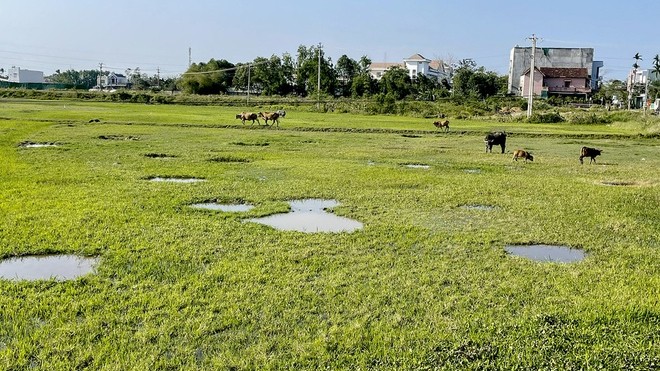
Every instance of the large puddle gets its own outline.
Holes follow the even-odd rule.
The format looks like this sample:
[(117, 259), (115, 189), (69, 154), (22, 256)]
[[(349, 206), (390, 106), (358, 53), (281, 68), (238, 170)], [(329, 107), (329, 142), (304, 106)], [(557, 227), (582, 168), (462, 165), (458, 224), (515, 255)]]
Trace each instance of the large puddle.
[(263, 224), (279, 230), (290, 231), (296, 231), (309, 233), (326, 232), (351, 232), (363, 228), (363, 224), (357, 221), (347, 218), (328, 213), (326, 209), (338, 206), (340, 203), (335, 200), (311, 199), (290, 201), (291, 211), (287, 213), (271, 215), (265, 217), (248, 219), (247, 221)]
[(565, 246), (545, 245), (541, 244), (539, 245), (509, 245), (505, 246), (505, 250), (510, 254), (517, 256), (524, 257), (533, 260), (543, 262), (572, 263), (583, 260), (586, 256), (583, 250), (575, 249)]
[(17, 257), (6, 259), (0, 262), (0, 278), (12, 280), (47, 280), (51, 279), (62, 280), (71, 280), (83, 275), (94, 272), (95, 266), (99, 263), (99, 258), (84, 257), (73, 255), (46, 255), (42, 256), (29, 256)]
[(247, 204), (221, 204), (213, 202), (208, 202), (206, 203), (198, 203), (190, 205), (192, 208), (208, 210), (228, 212), (245, 212), (249, 211), (255, 207)]

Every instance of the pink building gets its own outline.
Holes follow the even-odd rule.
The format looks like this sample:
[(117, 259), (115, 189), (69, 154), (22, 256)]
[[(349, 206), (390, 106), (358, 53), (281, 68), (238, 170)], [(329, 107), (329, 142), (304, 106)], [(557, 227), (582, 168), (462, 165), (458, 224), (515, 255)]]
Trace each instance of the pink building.
[[(590, 77), (586, 68), (558, 68), (543, 67), (539, 68), (535, 68), (534, 77), (534, 95), (540, 96), (559, 95), (569, 95), (586, 96), (591, 93)], [(522, 92), (523, 96), (528, 97), (529, 91), (530, 74), (528, 69), (521, 77), (521, 81), (520, 86), (524, 89)]]

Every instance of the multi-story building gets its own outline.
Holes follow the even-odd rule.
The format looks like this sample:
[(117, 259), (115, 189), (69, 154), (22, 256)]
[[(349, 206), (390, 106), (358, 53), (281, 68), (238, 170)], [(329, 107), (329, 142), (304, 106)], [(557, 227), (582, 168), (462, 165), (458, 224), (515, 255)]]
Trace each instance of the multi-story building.
[[(551, 78), (565, 78), (561, 75), (570, 74), (566, 80), (571, 79), (570, 85), (562, 89), (546, 90), (550, 94), (574, 94), (582, 95), (597, 90), (600, 79), (599, 70), (603, 65), (603, 61), (593, 61), (594, 48), (554, 48), (536, 47), (534, 64), (541, 72), (543, 68), (554, 69), (545, 71), (559, 75)], [(529, 74), (531, 63), (532, 48), (515, 46), (511, 51), (509, 64), (508, 89), (509, 94), (524, 96), (529, 95), (529, 91), (522, 86), (524, 76)], [(584, 78), (588, 80), (588, 87), (574, 84), (573, 78), (578, 79)], [(574, 77), (579, 70), (580, 77)], [(582, 73), (586, 70), (586, 74)]]
[(44, 73), (41, 71), (22, 69), (19, 67), (12, 66), (8, 71), (7, 81), (15, 83), (44, 83)]
[(385, 72), (390, 68), (397, 66), (407, 70), (411, 79), (415, 79), (418, 75), (422, 74), (431, 78), (435, 78), (439, 81), (445, 79), (449, 81), (451, 73), (451, 66), (450, 66), (441, 60), (430, 60), (425, 58), (419, 54), (415, 54), (405, 59), (400, 63), (375, 62), (370, 65), (369, 70), (371, 76), (376, 80), (380, 80)]

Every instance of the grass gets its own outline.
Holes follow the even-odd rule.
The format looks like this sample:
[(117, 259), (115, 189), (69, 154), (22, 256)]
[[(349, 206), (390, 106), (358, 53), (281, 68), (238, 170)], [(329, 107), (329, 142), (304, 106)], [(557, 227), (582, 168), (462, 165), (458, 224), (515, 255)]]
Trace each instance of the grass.
[[(288, 111), (279, 129), (244, 125), (234, 118), (236, 112), (262, 109), (1, 100), (0, 109), (0, 257), (64, 252), (102, 257), (97, 273), (71, 281), (0, 281), (0, 367), (4, 369), (548, 369), (654, 369), (660, 364), (660, 253), (658, 249), (660, 217), (658, 138), (649, 137), (647, 124), (575, 125), (545, 125), (453, 120), (450, 134), (437, 133), (429, 120), (389, 116), (366, 116)], [(332, 198), (342, 203), (333, 212), (363, 222), (365, 229), (348, 234), (308, 234), (275, 230), (242, 220), (287, 211), (289, 199)], [(554, 243), (584, 249), (589, 258), (574, 264), (544, 264), (506, 255), (505, 244)], [(483, 135), (494, 128), (510, 131), (509, 152), (520, 147), (535, 154), (533, 163), (513, 162), (510, 155), (484, 154)], [(189, 204), (209, 200), (244, 202), (257, 206), (244, 214), (192, 209)], [(579, 149), (583, 144), (605, 150), (596, 165), (578, 164)], [(205, 178), (205, 182), (189, 184), (149, 182), (153, 176)], [(20, 142), (59, 143), (58, 147), (20, 148)], [(464, 205), (496, 206), (494, 210), (469, 210)], [(405, 163), (430, 165), (428, 169), (406, 168)], [(606, 185), (602, 182), (632, 183), (625, 186)]]

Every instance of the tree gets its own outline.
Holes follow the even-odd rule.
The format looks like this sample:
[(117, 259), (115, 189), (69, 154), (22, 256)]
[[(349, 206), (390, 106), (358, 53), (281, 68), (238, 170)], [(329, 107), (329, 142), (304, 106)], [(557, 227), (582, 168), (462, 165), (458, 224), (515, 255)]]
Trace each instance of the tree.
[(381, 92), (386, 95), (391, 95), (399, 100), (405, 98), (410, 94), (412, 86), (408, 71), (400, 66), (394, 66), (385, 71), (379, 83)]
[[(337, 82), (337, 78), (335, 70), (330, 59), (326, 59), (321, 46), (311, 46), (307, 48), (303, 45), (298, 47), (295, 88), (296, 93), (305, 96), (309, 94), (316, 93), (318, 89), (319, 68), (320, 72), (321, 92), (329, 94), (334, 96)], [(319, 59), (320, 61), (320, 69), (319, 66)]]
[(99, 72), (98, 70), (86, 70), (78, 71), (70, 69), (66, 71), (62, 72), (58, 69), (55, 74), (48, 77), (48, 80), (52, 82), (70, 85), (81, 88), (89, 89), (96, 85)]
[(360, 71), (360, 67), (358, 62), (352, 59), (345, 55), (343, 55), (337, 60), (336, 69), (336, 74), (339, 80), (338, 84), (339, 88), (339, 95), (346, 97), (351, 96), (353, 81)]
[(236, 68), (235, 65), (223, 59), (219, 60), (212, 59), (207, 63), (192, 64), (186, 72), (182, 76), (180, 84), (183, 90), (188, 93), (199, 94), (215, 94), (226, 93), (232, 85), (232, 83)]

